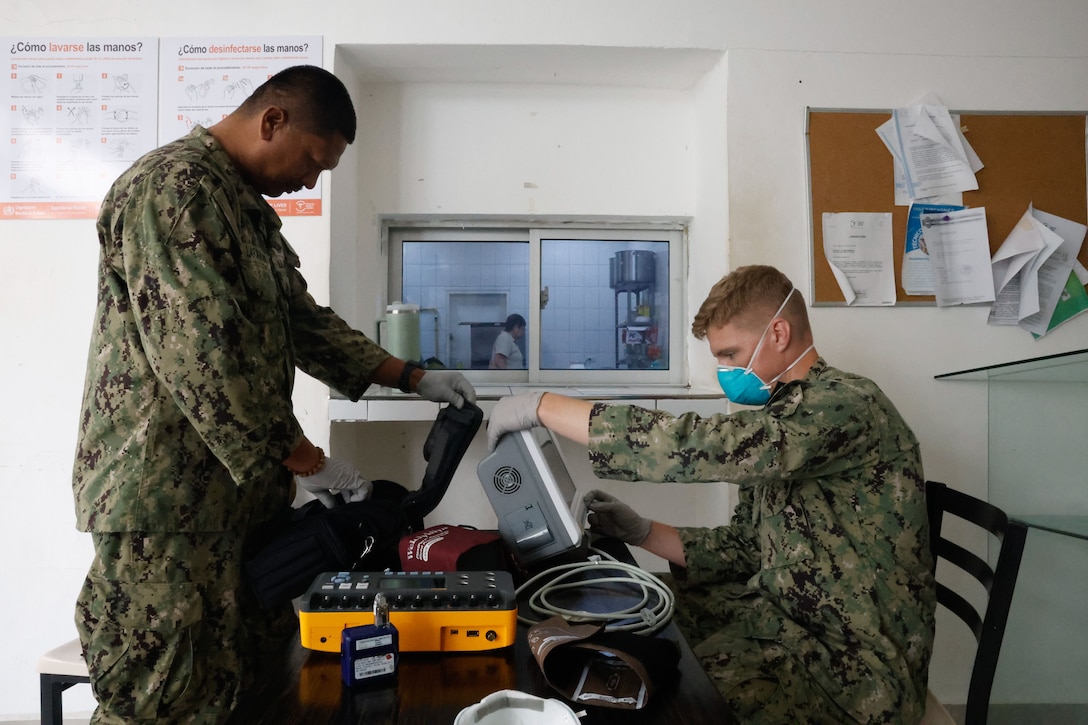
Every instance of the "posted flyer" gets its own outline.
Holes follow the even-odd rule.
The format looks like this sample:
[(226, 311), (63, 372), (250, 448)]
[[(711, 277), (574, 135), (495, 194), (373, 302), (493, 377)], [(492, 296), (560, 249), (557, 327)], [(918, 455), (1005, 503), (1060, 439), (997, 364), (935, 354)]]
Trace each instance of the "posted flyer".
[(2, 161), (5, 171), (0, 188), (0, 220), (95, 218), (100, 201), (111, 184), (135, 159), (156, 146), (157, 72), (157, 40), (152, 38), (0, 38), (9, 56), (0, 134), (4, 151)]
[[(249, 38), (197, 37), (162, 39), (160, 43), (160, 99), (159, 132), (160, 143), (166, 143), (187, 134), (196, 125), (209, 127), (233, 111), (262, 83), (277, 72), (291, 66), (304, 64), (320, 66), (322, 61), (322, 40), (320, 36), (294, 37), (275, 36)], [(321, 214), (321, 179), (314, 188), (267, 199), (280, 216), (313, 216)]]

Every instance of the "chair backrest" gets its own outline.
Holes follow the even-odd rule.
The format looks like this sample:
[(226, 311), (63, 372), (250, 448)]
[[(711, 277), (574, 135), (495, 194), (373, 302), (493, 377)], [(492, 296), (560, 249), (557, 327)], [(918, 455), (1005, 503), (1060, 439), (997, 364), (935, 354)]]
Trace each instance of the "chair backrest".
[[(988, 593), (987, 603), (981, 612), (964, 597), (937, 581), (937, 601), (966, 623), (973, 633), (978, 643), (970, 680), (964, 725), (980, 725), (986, 722), (992, 685), (1027, 533), (1026, 525), (1008, 519), (1003, 511), (989, 503), (950, 488), (940, 482), (926, 481), (926, 491), (930, 528), (930, 544), (935, 569), (939, 559), (955, 566), (980, 582)], [(991, 567), (987, 561), (942, 536), (942, 525), (946, 513), (983, 528), (1001, 543), (995, 567)]]

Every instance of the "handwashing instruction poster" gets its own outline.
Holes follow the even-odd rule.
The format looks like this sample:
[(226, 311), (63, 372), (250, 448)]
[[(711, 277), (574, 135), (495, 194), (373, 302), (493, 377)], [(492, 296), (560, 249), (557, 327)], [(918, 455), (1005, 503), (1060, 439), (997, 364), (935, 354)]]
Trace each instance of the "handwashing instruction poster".
[[(259, 38), (0, 38), (8, 58), (0, 115), (0, 221), (16, 219), (95, 219), (100, 202), (114, 180), (144, 153), (188, 133), (196, 123), (208, 128), (235, 109), (267, 78), (286, 67), (299, 64), (322, 65), (322, 37), (275, 37)], [(313, 188), (267, 200), (281, 216), (321, 215), (321, 181)]]
[(156, 146), (157, 40), (152, 38), (87, 39), (65, 38), (2, 38), (0, 42), (8, 53), (3, 112), (0, 116), (0, 160), (4, 172), (0, 187), (0, 219), (46, 219), (95, 218), (100, 201), (114, 179), (142, 154)]

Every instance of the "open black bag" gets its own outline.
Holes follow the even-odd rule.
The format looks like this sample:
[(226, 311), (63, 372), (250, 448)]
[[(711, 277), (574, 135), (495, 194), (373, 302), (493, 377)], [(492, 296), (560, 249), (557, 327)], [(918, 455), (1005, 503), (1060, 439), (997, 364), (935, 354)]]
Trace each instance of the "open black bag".
[(448, 406), (440, 410), (424, 445), (423, 455), (428, 464), (421, 487), (411, 491), (392, 481), (376, 480), (370, 499), (326, 508), (319, 500), (312, 501), (265, 526), (249, 543), (244, 563), (244, 575), (262, 607), (270, 608), (300, 596), (319, 574), (331, 571), (399, 569), (398, 543), (403, 535), (423, 529), (423, 518), (441, 501), (458, 466), (482, 421), (482, 410), (468, 402), (460, 409)]

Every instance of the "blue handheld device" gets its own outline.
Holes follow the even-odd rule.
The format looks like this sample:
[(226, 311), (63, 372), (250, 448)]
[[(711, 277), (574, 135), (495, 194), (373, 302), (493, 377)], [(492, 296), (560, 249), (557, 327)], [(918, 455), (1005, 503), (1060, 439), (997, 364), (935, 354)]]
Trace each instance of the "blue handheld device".
[(389, 620), (389, 607), (384, 594), (378, 592), (374, 599), (374, 624), (344, 628), (341, 639), (341, 658), (342, 680), (347, 687), (380, 685), (394, 679), (399, 661), (399, 633)]

